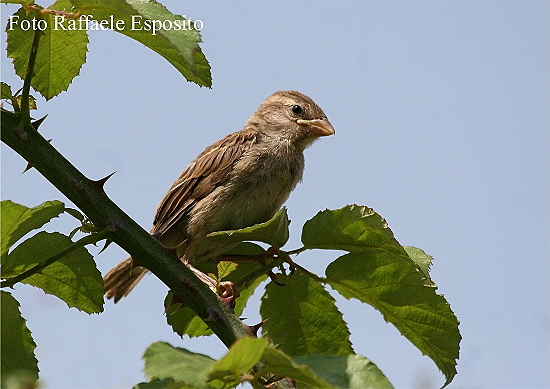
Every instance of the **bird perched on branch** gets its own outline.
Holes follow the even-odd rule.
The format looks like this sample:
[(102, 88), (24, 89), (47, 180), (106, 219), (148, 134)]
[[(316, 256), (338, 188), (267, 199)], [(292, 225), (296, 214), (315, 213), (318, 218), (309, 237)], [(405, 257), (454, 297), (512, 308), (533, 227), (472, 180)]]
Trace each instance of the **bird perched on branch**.
[[(276, 214), (302, 177), (304, 168), (303, 151), (320, 137), (333, 135), (335, 131), (322, 109), (309, 97), (297, 91), (279, 91), (268, 97), (246, 123), (244, 129), (229, 135), (205, 149), (182, 173), (159, 204), (151, 232), (163, 245), (171, 247), (178, 246), (177, 253), (184, 262), (191, 265), (197, 261), (218, 256), (232, 247), (211, 241), (205, 238), (210, 232), (239, 229), (267, 221)], [(137, 265), (130, 257), (118, 264), (105, 275), (104, 282), (107, 298), (114, 298), (115, 302), (128, 295), (149, 270)]]

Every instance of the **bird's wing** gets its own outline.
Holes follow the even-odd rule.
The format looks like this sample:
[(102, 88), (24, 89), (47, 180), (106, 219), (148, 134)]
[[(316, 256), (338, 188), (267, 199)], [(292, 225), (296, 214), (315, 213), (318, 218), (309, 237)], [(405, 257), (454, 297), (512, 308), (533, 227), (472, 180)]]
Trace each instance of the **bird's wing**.
[(205, 150), (184, 170), (160, 203), (157, 210), (153, 224), (152, 234), (161, 236), (177, 224), (187, 218), (196, 203), (211, 193), (218, 186), (224, 182), (232, 170), (235, 163), (257, 140), (257, 134), (251, 131), (242, 130), (231, 134), (210, 146)]

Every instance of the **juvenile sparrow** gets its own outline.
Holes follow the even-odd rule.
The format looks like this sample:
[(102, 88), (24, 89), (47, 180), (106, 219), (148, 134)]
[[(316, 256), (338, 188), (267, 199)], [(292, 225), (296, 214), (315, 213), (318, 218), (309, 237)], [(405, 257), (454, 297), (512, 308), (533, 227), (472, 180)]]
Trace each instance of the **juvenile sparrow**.
[[(335, 131), (322, 109), (309, 97), (297, 91), (279, 91), (268, 97), (247, 122), (243, 130), (231, 134), (208, 147), (184, 170), (158, 206), (151, 233), (163, 244), (170, 247), (179, 246), (178, 255), (186, 264), (192, 264), (199, 260), (215, 257), (230, 249), (227, 244), (214, 243), (206, 239), (207, 234), (217, 231), (239, 229), (267, 221), (275, 215), (302, 177), (304, 166), (303, 150), (321, 136), (333, 135)], [(104, 277), (106, 297), (116, 302), (129, 293), (149, 270), (134, 264), (130, 256), (110, 270)]]

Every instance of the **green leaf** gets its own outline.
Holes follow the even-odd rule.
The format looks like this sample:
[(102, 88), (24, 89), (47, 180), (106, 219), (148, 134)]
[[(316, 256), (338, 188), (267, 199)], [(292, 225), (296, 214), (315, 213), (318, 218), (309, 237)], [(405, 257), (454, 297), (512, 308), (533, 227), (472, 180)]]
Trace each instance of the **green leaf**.
[(314, 354), (312, 353), (343, 355), (354, 353), (349, 337), (349, 331), (341, 313), (336, 306), (335, 301), (320, 283), (303, 274), (296, 272), (293, 276), (280, 281), (288, 284), (284, 286), (278, 286), (273, 283), (269, 284), (263, 297), (260, 311), (263, 319), (268, 320), (263, 327), (263, 333), (267, 335), (279, 349), (292, 356)]
[(196, 388), (202, 389), (208, 387), (207, 382), (208, 374), (216, 361), (205, 355), (191, 352), (181, 348), (174, 347), (164, 342), (158, 342), (151, 345), (146, 351), (143, 358), (145, 359), (145, 374), (150, 378), (166, 379), (169, 378)]
[(262, 374), (273, 374), (290, 378), (298, 382), (298, 384), (302, 384), (307, 388), (333, 389), (337, 388), (315, 374), (311, 368), (305, 365), (301, 365), (297, 363), (280, 351), (269, 346), (265, 351), (262, 359), (263, 363), (262, 370)]
[(424, 252), (422, 249), (411, 246), (404, 246), (405, 251), (406, 251), (410, 258), (414, 261), (424, 274), (427, 282), (426, 282), (428, 286), (435, 286), (431, 279), (430, 274), (430, 269), (433, 261), (433, 257)]
[(148, 348), (144, 356), (146, 375), (152, 379), (150, 383), (142, 383), (134, 387), (138, 389), (217, 388), (232, 388), (253, 377), (248, 374), (255, 368), (260, 369), (255, 373), (265, 378), (274, 376), (287, 377), (297, 382), (299, 388), (347, 389), (380, 388), (392, 388), (391, 384), (375, 365), (365, 357), (358, 355), (309, 355), (292, 359), (280, 351), (270, 346), (267, 339), (247, 337), (236, 341), (224, 357), (216, 361), (204, 355), (191, 352), (181, 348), (176, 348), (164, 342), (155, 343)]
[(1, 202), (1, 223), (2, 227), (1, 232), (2, 243), (1, 254), (3, 258), (11, 246), (26, 234), (34, 229), (38, 229), (54, 217), (56, 217), (64, 211), (64, 204), (59, 201), (48, 201), (38, 206), (31, 208), (15, 203), (10, 200), (5, 200)]
[[(48, 100), (66, 90), (72, 81), (79, 73), (82, 66), (86, 60), (88, 38), (87, 31), (78, 29), (64, 30), (55, 24), (55, 16), (48, 13), (42, 14), (36, 11), (27, 13), (25, 9), (21, 8), (14, 14), (13, 23), (8, 23), (8, 32), (7, 47), (8, 57), (13, 58), (13, 62), (16, 73), (23, 79), (26, 75), (35, 29), (31, 28), (24, 30), (20, 27), (22, 23), (40, 23), (36, 26), (43, 32), (39, 45), (34, 70), (35, 75), (32, 80), (31, 85)], [(51, 9), (59, 9), (70, 4), (67, 0), (56, 2)]]
[[(29, 109), (31, 110), (35, 110), (37, 109), (36, 100), (32, 95), (29, 95)], [(17, 106), (21, 107), (22, 103), (22, 96), (18, 96), (15, 98), (17, 105)], [(12, 103), (13, 105), (13, 101), (12, 99)]]
[(227, 231), (215, 232), (208, 235), (209, 239), (218, 242), (233, 242), (256, 241), (263, 242), (275, 247), (280, 248), (284, 246), (288, 240), (289, 236), (289, 231), (288, 229), (290, 222), (288, 218), (287, 211), (284, 206), (272, 219), (264, 223), (257, 224), (253, 226), (241, 229)]
[(243, 312), (249, 299), (250, 299), (262, 282), (263, 282), (267, 279), (267, 275), (261, 275), (249, 284), (243, 286), (239, 289), (240, 294), (236, 301), (235, 313), (240, 316)]
[(367, 250), (371, 248), (375, 248), (393, 253), (414, 264), (402, 247), (394, 237), (393, 233), (389, 228), (386, 221), (372, 209), (364, 206), (349, 205), (340, 209), (334, 210), (327, 210), (320, 212), (313, 218), (305, 223), (302, 233), (302, 241), (306, 248), (329, 249), (350, 251)]
[(267, 251), (259, 245), (249, 242), (242, 242), (225, 253), (221, 256), (222, 260), (224, 255), (235, 256), (258, 256), (263, 254)]
[[(1, 99), (9, 100), (10, 104), (13, 106), (15, 111), (18, 111), (21, 105), (22, 97), (21, 95), (15, 96), (12, 95), (11, 87), (7, 84), (1, 81)], [(37, 108), (36, 99), (31, 95), (29, 95), (29, 110), (36, 110)]]
[(178, 383), (171, 379), (165, 379), (161, 380), (155, 379), (148, 383), (140, 383), (134, 386), (133, 389), (193, 389), (193, 387), (186, 385), (182, 383)]
[(38, 362), (34, 354), (34, 350), (36, 345), (29, 330), (26, 325), (26, 321), (21, 315), (18, 302), (11, 294), (0, 290), (1, 318), (1, 369), (2, 373), (1, 378), (1, 387), (4, 388), (8, 387), (7, 382), (20, 381), (16, 387), (35, 387), (35, 383), (38, 379)]
[[(212, 83), (209, 65), (198, 44), (201, 40), (200, 31), (188, 27), (194, 23), (186, 22), (184, 17), (171, 13), (161, 4), (154, 1), (132, 0), (70, 0), (84, 14), (91, 15), (97, 21), (113, 19), (120, 22), (122, 29), (114, 25), (114, 30), (138, 41), (164, 57), (188, 80), (202, 86), (210, 87)], [(157, 30), (158, 26), (157, 20), (166, 24), (167, 29)], [(174, 21), (180, 24), (180, 30), (176, 29)], [(147, 29), (147, 25), (156, 27), (154, 32), (152, 28)]]
[(177, 305), (172, 307), (166, 312), (168, 325), (172, 326), (173, 331), (182, 336), (187, 335), (192, 338), (194, 337), (207, 336), (213, 335), (213, 331), (208, 326), (200, 317), (198, 317), (192, 309), (186, 306), (182, 307)]
[(236, 270), (238, 266), (236, 263), (228, 261), (222, 261), (217, 264), (218, 272), (217, 276), (220, 280), (229, 275), (234, 271)]
[(342, 356), (313, 354), (294, 358), (294, 362), (301, 365), (304, 364), (310, 367), (318, 377), (322, 378), (336, 387), (348, 389), (381, 389), (386, 388), (390, 389), (394, 387), (375, 364), (365, 357), (361, 355), (340, 355)]
[[(97, 313), (103, 311), (103, 282), (102, 277), (92, 257), (84, 246), (78, 248), (47, 267), (40, 272), (25, 279), (21, 282), (41, 288), (47, 293), (58, 297), (67, 303), (69, 307), (74, 307), (88, 313)], [(17, 246), (7, 257), (3, 265), (3, 277), (11, 277), (22, 273), (39, 263), (51, 257), (72, 245), (72, 241), (65, 235), (57, 233), (40, 232)]]
[(72, 216), (81, 222), (84, 222), (85, 218), (85, 216), (79, 211), (75, 209), (71, 208), (65, 208), (65, 210), (68, 214)]
[[(319, 213), (303, 226), (302, 241), (307, 248), (339, 249), (351, 252), (340, 257), (326, 268), (326, 282), (348, 299), (355, 298), (376, 308), (383, 314), (386, 321), (391, 323), (421, 351), (433, 360), (446, 377), (446, 385), (450, 383), (455, 375), (461, 337), (458, 328), (459, 323), (450, 306), (443, 296), (436, 294), (436, 290), (427, 279), (425, 258), (416, 263), (394, 237), (385, 220), (370, 208), (354, 205), (335, 210), (327, 210)], [(414, 258), (418, 260), (419, 252), (411, 250)]]
[(458, 321), (444, 297), (435, 293), (437, 288), (426, 286), (423, 274), (403, 259), (390, 253), (374, 248), (370, 251), (360, 251), (344, 255), (329, 265), (326, 270), (326, 281), (348, 299), (355, 298), (374, 307), (382, 313), (386, 321), (391, 323), (421, 351), (432, 359), (450, 382), (456, 373), (456, 361), (459, 355), (459, 345), (461, 338), (458, 329)]
[(252, 369), (260, 360), (269, 344), (268, 339), (262, 339), (249, 337), (245, 337), (238, 340), (233, 344), (227, 354), (217, 362), (215, 363), (210, 372), (209, 377), (209, 381), (221, 381), (225, 387), (236, 387), (241, 381), (242, 376), (249, 373)]
[(1, 88), (0, 87), (1, 93), (1, 99), (7, 99), (11, 100), (11, 99), (13, 96), (11, 89), (11, 87), (6, 83), (5, 82), (1, 82), (0, 84)]

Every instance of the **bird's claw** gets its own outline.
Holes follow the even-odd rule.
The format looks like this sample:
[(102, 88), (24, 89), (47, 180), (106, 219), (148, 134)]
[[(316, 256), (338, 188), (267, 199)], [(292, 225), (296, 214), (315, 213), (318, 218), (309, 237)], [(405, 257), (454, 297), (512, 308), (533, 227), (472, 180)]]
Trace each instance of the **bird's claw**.
[(236, 302), (236, 298), (239, 297), (240, 293), (235, 284), (231, 281), (223, 281), (219, 283), (218, 288), (218, 294), (223, 302), (229, 309), (234, 310)]

